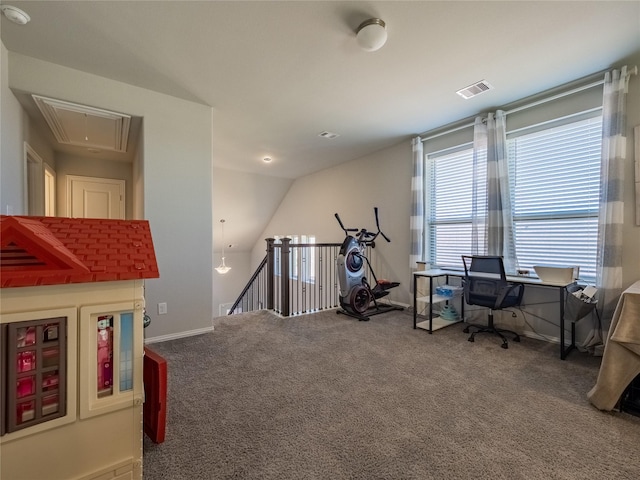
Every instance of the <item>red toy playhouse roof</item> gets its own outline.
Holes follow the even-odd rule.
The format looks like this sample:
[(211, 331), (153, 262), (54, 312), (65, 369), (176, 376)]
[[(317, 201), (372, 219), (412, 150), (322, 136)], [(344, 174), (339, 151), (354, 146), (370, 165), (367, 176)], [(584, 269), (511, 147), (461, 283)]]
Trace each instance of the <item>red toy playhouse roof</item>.
[(152, 278), (158, 278), (159, 274), (148, 221), (140, 220), (115, 220), (48, 217), (4, 216), (0, 215), (0, 283), (2, 288), (13, 287), (126, 280)]

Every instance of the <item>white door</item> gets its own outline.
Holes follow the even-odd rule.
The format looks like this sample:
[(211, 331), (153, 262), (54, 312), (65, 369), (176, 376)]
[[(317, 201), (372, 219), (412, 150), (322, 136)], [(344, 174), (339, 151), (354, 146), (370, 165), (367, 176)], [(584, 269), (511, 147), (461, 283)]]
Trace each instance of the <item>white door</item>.
[(125, 219), (125, 181), (123, 180), (76, 176), (69, 175), (67, 179), (67, 199), (69, 216), (75, 218), (94, 218), (117, 219)]
[(44, 191), (45, 209), (44, 214), (47, 216), (56, 216), (56, 173), (49, 165), (45, 163), (44, 166)]

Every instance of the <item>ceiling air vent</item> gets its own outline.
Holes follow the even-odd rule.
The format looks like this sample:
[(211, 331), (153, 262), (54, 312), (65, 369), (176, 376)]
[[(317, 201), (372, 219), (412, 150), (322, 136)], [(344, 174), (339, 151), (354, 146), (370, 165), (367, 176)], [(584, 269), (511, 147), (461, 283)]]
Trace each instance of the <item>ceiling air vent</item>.
[(469, 99), (475, 96), (490, 90), (494, 88), (485, 80), (480, 80), (482, 81), (477, 82), (462, 89), (457, 91), (456, 93), (465, 99)]
[(320, 133), (319, 132), (318, 136), (324, 138), (328, 139), (332, 139), (336, 138), (341, 135), (327, 131), (324, 131)]

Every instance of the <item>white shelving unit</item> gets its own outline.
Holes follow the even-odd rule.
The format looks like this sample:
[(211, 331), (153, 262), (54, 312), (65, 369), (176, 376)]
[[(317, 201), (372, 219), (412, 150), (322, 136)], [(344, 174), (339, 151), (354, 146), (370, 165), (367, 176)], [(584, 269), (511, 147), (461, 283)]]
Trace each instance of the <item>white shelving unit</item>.
[[(463, 310), (462, 289), (457, 285), (452, 287), (458, 290), (451, 296), (447, 296), (435, 293), (434, 278), (445, 277), (445, 281), (448, 285), (449, 278), (460, 278), (455, 272), (446, 271), (438, 269), (432, 269), (430, 270), (414, 272), (414, 328), (418, 328), (426, 330), (430, 333), (463, 321)], [(457, 318), (451, 319), (443, 317), (436, 309), (441, 306), (448, 303), (455, 308), (458, 314)], [(418, 278), (423, 278), (429, 282), (429, 295), (419, 295)], [(418, 315), (427, 316), (426, 320), (417, 323)]]
[[(418, 297), (416, 305), (420, 303), (425, 303), (425, 308), (418, 314), (424, 314), (430, 302), (433, 305), (439, 305), (448, 302), (453, 302), (461, 298), (460, 293), (451, 297), (435, 294), (432, 296), (426, 296)], [(439, 314), (432, 314), (431, 323), (431, 331), (435, 331), (460, 322), (463, 320), (461, 315), (458, 312), (458, 317), (455, 319), (450, 319), (444, 318)], [(421, 329), (430, 330), (429, 319), (416, 323), (416, 327)]]

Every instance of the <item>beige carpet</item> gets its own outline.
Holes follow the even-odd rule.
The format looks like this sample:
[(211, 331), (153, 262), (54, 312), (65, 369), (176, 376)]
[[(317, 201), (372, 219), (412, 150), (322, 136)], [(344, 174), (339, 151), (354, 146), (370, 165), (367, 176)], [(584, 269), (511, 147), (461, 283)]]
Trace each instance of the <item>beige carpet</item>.
[(331, 311), (284, 319), (264, 311), (216, 319), (214, 333), (151, 345), (168, 360), (169, 384), (167, 439), (158, 446), (144, 438), (145, 480), (260, 479), (640, 479), (640, 418), (623, 413), (604, 413), (592, 407), (585, 396), (596, 380), (600, 359), (573, 351), (565, 362), (559, 359), (559, 346), (525, 338), (504, 351), (497, 337), (481, 335), (471, 344), (458, 325), (433, 333), (412, 329), (412, 317), (405, 312), (391, 312), (362, 323)]

